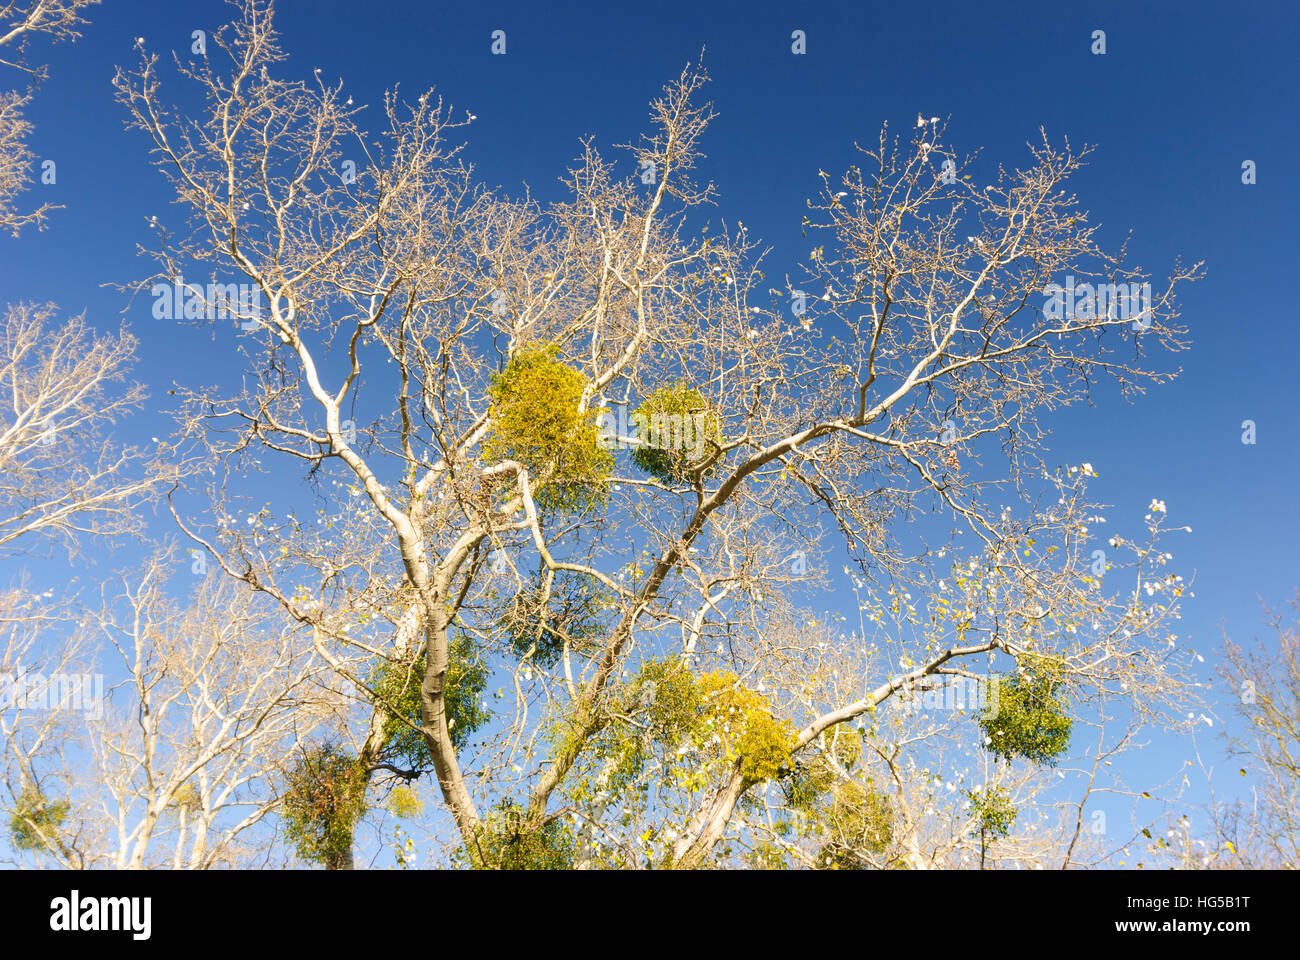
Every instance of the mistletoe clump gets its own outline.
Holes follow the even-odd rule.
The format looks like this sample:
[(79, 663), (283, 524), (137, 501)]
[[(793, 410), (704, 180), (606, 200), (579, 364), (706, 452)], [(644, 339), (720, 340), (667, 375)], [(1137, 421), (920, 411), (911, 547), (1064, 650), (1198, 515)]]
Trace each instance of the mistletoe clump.
[(818, 864), (827, 869), (860, 869), (868, 865), (864, 853), (881, 854), (893, 840), (893, 817), (888, 797), (856, 781), (842, 781), (833, 788), (825, 822), (824, 831), (828, 838), (818, 854)]
[(350, 862), (355, 826), (365, 811), (366, 775), (356, 757), (329, 743), (303, 752), (288, 773), (282, 811), (286, 832), (300, 858), (333, 869), (341, 868)]
[(387, 808), (392, 815), (401, 819), (410, 819), (418, 816), (424, 811), (424, 803), (414, 789), (409, 786), (402, 785), (394, 788), (387, 799)]
[(769, 703), (763, 695), (742, 685), (738, 676), (730, 671), (718, 670), (700, 677), (700, 690), (707, 707), (706, 714), (696, 736), (717, 738), (727, 760), (738, 763), (741, 774), (751, 784), (774, 778), (788, 764), (797, 739), (790, 721), (774, 719)]
[(825, 736), (825, 749), (806, 759), (796, 760), (782, 784), (790, 806), (809, 814), (813, 813), (823, 797), (855, 767), (861, 757), (862, 735), (852, 728), (839, 727)]
[(565, 513), (576, 512), (603, 504), (607, 493), (605, 482), (613, 468), (613, 456), (599, 445), (598, 410), (579, 410), (586, 383), (585, 376), (558, 360), (558, 347), (551, 345), (518, 350), (489, 386), (491, 430), (484, 444), (484, 454), (491, 460), (515, 460), (527, 467), (537, 503), (542, 509)]
[(765, 696), (744, 686), (736, 674), (723, 670), (697, 675), (676, 658), (648, 660), (628, 684), (622, 708), (626, 714), (637, 714), (641, 735), (623, 741), (622, 771), (625, 776), (641, 768), (645, 761), (648, 742), (657, 742), (671, 754), (687, 743), (714, 754), (728, 764), (736, 764), (747, 782), (755, 783), (774, 778), (788, 763), (798, 739), (789, 721), (776, 719)]
[(646, 728), (651, 738), (674, 749), (697, 730), (705, 706), (699, 682), (695, 674), (678, 659), (669, 657), (645, 662), (628, 687), (628, 700), (644, 708)]
[(1013, 825), (1018, 815), (1018, 810), (1012, 803), (1006, 791), (995, 786), (967, 792), (975, 825), (982, 837), (1005, 837)]
[(513, 801), (504, 801), (483, 824), (480, 845), (486, 862), (478, 866), (507, 870), (571, 870), (574, 864), (576, 843), (574, 835), (563, 818), (554, 817), (539, 827), (530, 826), (524, 810)]
[(44, 850), (47, 846), (47, 842), (55, 838), (70, 809), (70, 803), (65, 800), (49, 801), (39, 789), (32, 787), (23, 792), (12, 814), (9, 826), (12, 843), (16, 849), (26, 851)]
[(170, 805), (188, 815), (196, 813), (202, 809), (203, 799), (197, 787), (191, 782), (186, 782), (173, 795)]
[(555, 666), (568, 642), (570, 649), (581, 650), (605, 632), (608, 612), (614, 608), (615, 594), (590, 578), (561, 571), (555, 578), (544, 602), (541, 582), (518, 593), (506, 608), (503, 624), (511, 650), (520, 661), (531, 651), (531, 659), (545, 667)]
[(715, 453), (722, 440), (720, 419), (700, 392), (683, 381), (655, 390), (635, 411), (631, 419), (638, 427), (641, 444), (632, 454), (632, 460), (642, 470), (667, 483), (686, 482)]
[(994, 754), (1009, 760), (1019, 757), (1051, 767), (1068, 748), (1073, 722), (1067, 712), (1069, 704), (1065, 694), (1064, 661), (1049, 657), (1026, 655), (1022, 658), (1020, 673), (999, 679), (997, 713), (979, 721)]
[(790, 808), (802, 815), (797, 820), (800, 832), (823, 840), (816, 859), (817, 866), (826, 869), (859, 869), (869, 865), (866, 854), (881, 854), (893, 840), (893, 819), (888, 796), (853, 778), (862, 753), (862, 734), (850, 728), (838, 728), (824, 737), (821, 750), (810, 758), (801, 759), (793, 764), (782, 784)]
[[(648, 659), (625, 685), (614, 708), (602, 722), (598, 753), (614, 762), (608, 779), (612, 789), (621, 789), (636, 784), (655, 752), (656, 744), (670, 768), (681, 746), (696, 743), (706, 706), (696, 674), (678, 658)], [(556, 731), (559, 751), (564, 749), (568, 726), (559, 726)], [(608, 721), (613, 718), (623, 721), (635, 717), (634, 723)], [(585, 796), (587, 791), (580, 788), (575, 795)], [(639, 789), (646, 789), (645, 781), (640, 781)]]

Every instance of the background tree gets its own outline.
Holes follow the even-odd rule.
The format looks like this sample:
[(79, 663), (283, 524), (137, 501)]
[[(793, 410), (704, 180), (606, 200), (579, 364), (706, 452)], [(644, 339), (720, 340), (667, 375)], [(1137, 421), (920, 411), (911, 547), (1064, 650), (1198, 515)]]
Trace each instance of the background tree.
[(145, 395), (141, 386), (127, 379), (137, 340), (123, 328), (117, 335), (97, 335), (80, 316), (58, 322), (54, 305), (18, 304), (7, 309), (0, 332), (0, 386), (6, 401), (0, 416), (0, 550), (9, 555), (34, 548), (38, 541), (54, 541), (67, 552), (77, 553), (88, 539), (116, 536), (140, 530), (138, 507), (156, 493), (158, 487), (180, 473), (159, 456), (151, 456), (132, 446), (113, 444), (109, 429), (117, 421), (139, 407)]
[(1300, 596), (1290, 601), (1291, 615), (1266, 611), (1272, 639), (1247, 648), (1224, 636), (1221, 675), (1246, 731), (1241, 735), (1226, 734), (1229, 764), (1251, 780), (1251, 800), (1234, 803), (1211, 801), (1206, 828), (1183, 819), (1177, 825), (1175, 850), (1183, 867), (1216, 869), (1295, 869), (1300, 860), (1300, 736), (1300, 633), (1294, 613), (1300, 612)]
[[(45, 550), (85, 557), (92, 546), (141, 530), (140, 507), (156, 495), (159, 485), (180, 475), (178, 469), (133, 447), (116, 445), (110, 431), (114, 423), (140, 406), (144, 391), (126, 378), (137, 343), (124, 328), (118, 335), (97, 335), (80, 316), (59, 322), (54, 305), (19, 304), (6, 310), (0, 329), (0, 388), (6, 400), (0, 415), (0, 555), (11, 558)], [(10, 794), (11, 836), (19, 849), (52, 853), (65, 866), (84, 866), (86, 861), (79, 826), (67, 825), (69, 792), (74, 782), (70, 757), (84, 740), (83, 714), (62, 709), (60, 704), (25, 710), (22, 695), (0, 705), (6, 745), (5, 767)], [(22, 674), (93, 681), (94, 640), (75, 628), (80, 615), (73, 591), (52, 587), (38, 593), (31, 588), (32, 577), (24, 572), (1, 588), (0, 609), (4, 632), (0, 673), (12, 681)]]
[[(59, 320), (54, 304), (19, 303), (6, 308), (0, 327), (0, 470), (0, 555), (12, 558), (46, 548), (85, 558), (94, 544), (103, 545), (142, 528), (138, 508), (182, 473), (177, 467), (112, 438), (111, 427), (141, 404), (145, 392), (128, 378), (137, 343), (124, 327), (117, 335), (98, 335), (81, 316)], [(80, 817), (86, 805), (72, 798), (80, 767), (76, 753), (87, 744), (83, 698), (98, 696), (94, 637), (75, 627), (80, 615), (74, 594), (52, 588), (35, 594), (25, 570), (0, 593), (0, 620), (4, 638), (0, 658), (10, 695), (0, 709), (10, 842), (20, 855), (48, 856), (67, 868), (87, 866), (101, 853)], [(26, 142), (32, 127), (22, 114), (48, 71), (30, 59), (34, 41), (77, 40), (85, 11), (99, 0), (33, 0), (0, 5), (0, 63), (26, 75), (27, 90), (0, 92), (0, 228), (18, 235), (24, 226), (44, 227), (51, 203), (23, 213), (17, 199), (30, 183), (34, 157)], [(19, 690), (18, 680), (44, 678), (33, 690)]]
[[(116, 336), (99, 336), (78, 316), (59, 323), (54, 305), (25, 303), (7, 307), (0, 330), (0, 388), (6, 398), (0, 420), (0, 548), (9, 553), (39, 536), (53, 537), (75, 552), (83, 535), (112, 535), (133, 528), (132, 509), (154, 485), (167, 478), (158, 466), (142, 472), (140, 451), (111, 445), (105, 428), (141, 403), (143, 390), (126, 379), (137, 343), (124, 329)], [(25, 74), (31, 86), (26, 93), (0, 92), (0, 228), (18, 235), (25, 224), (43, 228), (50, 203), (30, 213), (19, 213), (13, 204), (31, 181), (32, 154), (25, 140), (32, 127), (21, 114), (48, 69), (30, 60), (34, 41), (75, 41), (86, 22), (83, 13), (100, 0), (9, 0), (0, 5), (0, 64)]]
[(35, 157), (26, 141), (33, 129), (23, 112), (32, 101), (34, 88), (48, 75), (45, 66), (31, 64), (29, 55), (33, 41), (46, 40), (55, 43), (65, 40), (74, 41), (80, 37), (80, 29), (86, 22), (82, 14), (88, 8), (97, 4), (100, 0), (6, 0), (0, 7), (0, 65), (16, 69), (27, 78), (28, 87), (25, 91), (9, 90), (0, 91), (0, 230), (18, 236), (24, 226), (34, 225), (39, 229), (43, 229), (48, 213), (57, 206), (46, 202), (29, 212), (22, 212), (17, 205), (17, 199), (32, 182), (32, 167)]
[[(178, 600), (168, 582), (180, 565), (174, 553), (161, 552), (112, 590), (106, 584), (103, 607), (84, 622), (78, 638), (82, 651), (101, 645), (119, 661), (85, 666), (126, 679), (78, 714), (20, 705), (5, 713), (9, 787), (16, 816), (27, 826), (17, 847), (55, 856), (64, 866), (117, 868), (247, 866), (277, 862), (268, 817), (285, 802), (284, 782), (296, 744), (337, 730), (351, 703), (337, 688), (336, 677), (295, 624), (286, 627), (281, 611), (236, 581), (210, 574), (196, 583), (189, 598)], [(45, 813), (33, 814), (31, 797), (40, 789)], [(58, 803), (58, 824), (48, 812)]]
[[(86, 697), (93, 694), (93, 644), (85, 632), (74, 630), (76, 611), (69, 599), (33, 593), (27, 583), (19, 580), (0, 594), (0, 742), (4, 743), (0, 767), (4, 776), (3, 812), (6, 824), (5, 838), (18, 857), (49, 858), (65, 868), (81, 868), (87, 865), (81, 828), (69, 816), (75, 779), (73, 758), (79, 744), (84, 744), (84, 714), (72, 709), (48, 709), (52, 698), (56, 706), (87, 707)], [(66, 678), (89, 681), (90, 690), (68, 689)]]

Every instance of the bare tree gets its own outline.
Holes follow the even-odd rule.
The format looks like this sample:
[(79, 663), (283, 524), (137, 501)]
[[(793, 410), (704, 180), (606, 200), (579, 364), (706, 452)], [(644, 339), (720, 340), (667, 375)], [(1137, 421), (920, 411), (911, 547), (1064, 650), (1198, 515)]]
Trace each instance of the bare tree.
[[(1032, 684), (1067, 685), (1079, 704), (1122, 700), (1142, 718), (1162, 721), (1187, 689), (1167, 651), (1182, 584), (1152, 543), (1136, 552), (1131, 586), (1102, 590), (1085, 467), (1052, 472), (1041, 462), (1046, 415), (1109, 382), (1128, 395), (1170, 377), (1149, 356), (1183, 346), (1174, 289), (1199, 271), (1179, 267), (1156, 289), (1119, 254), (1105, 252), (1066, 183), (1089, 152), (1040, 140), (1026, 169), (988, 171), (942, 144), (942, 124), (922, 121), (908, 142), (885, 132), (812, 206), (806, 229), (825, 233), (800, 280), (764, 290), (761, 258), (742, 224), (711, 231), (695, 222), (714, 191), (693, 178), (711, 108), (700, 101), (705, 74), (692, 66), (651, 105), (652, 132), (628, 149), (634, 172), (621, 174), (588, 143), (565, 178), (570, 197), (548, 205), (481, 187), (450, 137), (464, 124), (430, 91), (411, 103), (385, 98), (382, 133), (364, 132), (341, 82), (279, 79), (285, 60), (266, 4), (251, 1), (202, 65), (176, 64), (206, 102), (193, 116), (167, 106), (156, 56), (116, 76), (119, 95), (189, 216), (185, 225), (157, 225), (158, 285), (202, 275), (210, 285), (185, 287), (207, 306), (235, 279), (251, 285), (262, 304), (230, 310), (232, 347), (257, 374), (237, 393), (189, 390), (181, 427), (224, 465), (209, 519), (179, 518), (228, 573), (271, 596), (319, 636), (420, 676), (419, 732), (465, 860), (493, 867), (613, 847), (649, 857), (614, 819), (659, 818), (662, 862), (695, 867), (713, 856), (743, 798), (843, 725), (869, 715), (910, 684), (955, 675), (976, 658), (1012, 657)], [(828, 700), (802, 695), (820, 642), (791, 599), (815, 578), (823, 524), (835, 533), (888, 616), (902, 612), (908, 646), (866, 685)], [(477, 656), (508, 672), (514, 709), (467, 748), (459, 744), (451, 675)], [(271, 456), (314, 483), (318, 523), (294, 514), (293, 500), (247, 512), (228, 491), (244, 468)], [(375, 704), (360, 758), (372, 768), (402, 710), (367, 678), (342, 670)], [(949, 543), (923, 543), (906, 521), (928, 511), (952, 520)], [(1041, 298), (1068, 276), (1082, 285), (1064, 313)], [(635, 404), (644, 428), (628, 439), (612, 408)], [(652, 778), (680, 789), (672, 800), (641, 801)], [(663, 689), (691, 708), (664, 720)], [(1146, 522), (1158, 537), (1165, 507), (1155, 500)], [(982, 462), (990, 453), (1006, 462), (995, 477)], [(630, 439), (631, 463), (614, 455)], [(923, 617), (910, 596), (929, 596)]]
[(24, 118), (24, 110), (32, 101), (32, 90), (48, 74), (44, 66), (31, 64), (28, 55), (32, 41), (38, 39), (53, 42), (74, 41), (80, 37), (80, 29), (86, 22), (82, 14), (88, 7), (98, 4), (99, 0), (7, 0), (0, 7), (0, 65), (13, 68), (26, 75), (29, 85), (26, 91), (0, 91), (0, 229), (18, 236), (24, 226), (34, 225), (39, 229), (44, 228), (47, 215), (56, 205), (45, 203), (29, 213), (20, 212), (15, 205), (17, 198), (31, 184), (31, 165), (35, 158), (27, 143), (33, 125)]
[[(127, 678), (103, 691), (103, 698), (76, 715), (47, 704), (17, 704), (5, 714), (10, 755), (12, 804), (40, 841), (27, 846), (68, 866), (128, 869), (163, 866), (194, 869), (266, 863), (275, 829), (266, 819), (283, 801), (283, 770), (296, 745), (336, 729), (352, 706), (331, 681), (336, 675), (278, 610), (234, 580), (213, 575), (198, 580), (188, 600), (174, 600), (178, 556), (166, 551), (155, 556), (113, 591), (106, 588), (103, 607), (86, 621), (78, 638), (82, 650), (101, 640), (113, 658), (96, 669)], [(40, 784), (45, 806), (61, 803), (57, 824), (29, 811), (34, 784)]]
[(1300, 612), (1300, 596), (1291, 600), (1292, 620), (1272, 611), (1267, 614), (1274, 642), (1258, 642), (1252, 650), (1224, 638), (1224, 660), (1221, 675), (1233, 696), (1238, 715), (1247, 723), (1247, 734), (1228, 737), (1230, 759), (1243, 763), (1240, 773), (1253, 778), (1250, 802), (1214, 806), (1216, 849), (1207, 852), (1226, 867), (1271, 868), (1295, 868), (1300, 862), (1300, 630), (1294, 615)]
[[(124, 329), (116, 336), (98, 336), (80, 315), (59, 323), (54, 305), (25, 303), (7, 307), (0, 332), (0, 387), (5, 399), (0, 427), (0, 549), (9, 552), (36, 538), (53, 538), (75, 552), (83, 535), (112, 535), (136, 528), (133, 509), (168, 473), (157, 466), (136, 472), (145, 460), (138, 450), (111, 447), (104, 430), (143, 401), (143, 389), (125, 380), (137, 343)], [(32, 41), (76, 41), (85, 22), (83, 12), (99, 0), (9, 0), (0, 5), (0, 64), (23, 72), (34, 86), (47, 75), (46, 67), (29, 62)], [(32, 99), (28, 93), (0, 92), (0, 227), (17, 235), (24, 224), (43, 226), (48, 204), (29, 214), (16, 213), (12, 202), (29, 184), (31, 155), (25, 140), (30, 128), (21, 110)]]
[[(137, 343), (124, 329), (117, 335), (98, 336), (80, 316), (60, 321), (52, 304), (19, 304), (7, 308), (0, 329), (0, 391), (5, 397), (0, 427), (0, 555), (32, 552), (40, 542), (78, 555), (93, 541), (139, 530), (138, 507), (181, 472), (129, 446), (116, 446), (109, 430), (117, 420), (140, 405), (144, 391), (126, 378)], [(78, 614), (73, 596), (56, 596), (53, 587), (36, 596), (25, 573), (0, 596), (5, 639), (0, 651), (0, 679), (7, 687), (0, 722), (4, 735), (10, 837), (19, 851), (37, 851), (68, 867), (88, 866), (89, 842), (73, 809), (74, 755), (85, 742), (82, 710), (88, 697), (98, 704), (103, 676), (93, 672), (93, 643), (87, 634), (74, 629)], [(17, 236), (24, 225), (44, 226), (50, 203), (24, 214), (15, 201), (31, 181), (30, 123), (22, 115), (47, 70), (30, 59), (33, 40), (76, 41), (85, 22), (81, 14), (99, 0), (31, 0), (0, 5), (0, 63), (25, 75), (27, 90), (0, 92), (0, 226)]]
[(114, 446), (106, 428), (141, 404), (144, 389), (126, 379), (137, 341), (124, 329), (116, 335), (97, 335), (80, 316), (58, 323), (54, 305), (22, 304), (8, 308), (0, 332), (0, 387), (6, 400), (0, 418), (0, 551), (27, 549), (38, 539), (55, 540), (72, 553), (80, 549), (82, 538), (116, 535), (139, 529), (138, 506), (156, 492), (159, 485), (178, 476), (177, 470), (131, 446)]
[(6, 834), (16, 853), (48, 856), (64, 868), (86, 867), (82, 834), (70, 821), (74, 758), (80, 745), (84, 745), (84, 716), (93, 706), (95, 687), (92, 644), (86, 633), (74, 631), (76, 612), (67, 598), (54, 598), (51, 591), (35, 595), (24, 581), (12, 585), (0, 595), (0, 738), (5, 746), (0, 768), (4, 770)]

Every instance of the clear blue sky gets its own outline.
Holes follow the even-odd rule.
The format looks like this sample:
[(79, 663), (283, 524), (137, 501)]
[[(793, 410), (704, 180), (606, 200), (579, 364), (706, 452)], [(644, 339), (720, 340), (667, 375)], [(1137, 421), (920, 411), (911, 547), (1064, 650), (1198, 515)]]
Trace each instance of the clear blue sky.
[[(1179, 572), (1197, 577), (1183, 623), (1194, 646), (1209, 653), (1222, 622), (1239, 641), (1263, 632), (1259, 599), (1279, 607), (1300, 583), (1296, 481), (1300, 444), (1294, 280), (1300, 196), (1294, 67), (1300, 19), (1292, 3), (773, 3), (446, 3), (289, 0), (278, 5), (290, 75), (342, 77), (358, 102), (374, 104), (396, 82), (412, 97), (433, 84), (454, 104), (477, 113), (468, 151), (486, 181), (513, 190), (525, 181), (545, 200), (585, 134), (604, 147), (628, 141), (644, 128), (647, 102), (705, 47), (718, 117), (704, 145), (721, 196), (719, 213), (773, 244), (770, 272), (781, 276), (808, 252), (798, 228), (819, 167), (833, 172), (853, 161), (853, 141), (871, 139), (884, 120), (903, 133), (918, 113), (951, 117), (947, 140), (1014, 166), (1039, 128), (1100, 147), (1075, 187), (1113, 247), (1132, 229), (1134, 260), (1161, 277), (1176, 256), (1207, 262), (1208, 277), (1183, 291), (1184, 315), (1194, 338), (1180, 378), (1128, 407), (1110, 398), (1058, 418), (1052, 446), (1060, 463), (1092, 462), (1102, 475), (1091, 490), (1117, 514), (1136, 519), (1155, 496), (1195, 532), (1171, 545)], [(176, 3), (106, 0), (79, 43), (44, 52), (52, 72), (31, 110), (37, 155), (58, 163), (58, 184), (34, 188), (37, 198), (66, 204), (43, 234), (0, 239), (0, 301), (53, 300), (104, 329), (116, 328), (126, 298), (102, 284), (135, 280), (149, 270), (133, 253), (151, 214), (165, 215), (169, 196), (138, 135), (126, 133), (109, 84), (115, 64), (133, 64), (135, 36), (157, 51), (188, 51), (193, 29), (215, 30), (232, 12), (217, 0)], [(126, 317), (142, 340), (139, 376), (152, 388), (151, 410), (123, 428), (137, 442), (169, 430), (157, 412), (172, 379), (207, 379), (193, 361), (212, 345), (207, 332), (152, 319), (143, 297)], [(491, 32), (506, 30), (507, 55), (490, 55)], [(1094, 29), (1106, 30), (1107, 55), (1089, 52)], [(1258, 444), (1239, 442), (1245, 418), (1257, 422)], [(791, 31), (806, 31), (807, 54), (791, 54)], [(1241, 184), (1244, 160), (1256, 161), (1258, 183)]]

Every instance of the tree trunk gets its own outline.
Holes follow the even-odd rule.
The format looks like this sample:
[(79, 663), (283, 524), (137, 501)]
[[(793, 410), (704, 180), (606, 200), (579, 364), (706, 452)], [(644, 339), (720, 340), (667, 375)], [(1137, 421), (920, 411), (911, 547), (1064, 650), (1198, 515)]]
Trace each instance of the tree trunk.
[(721, 837), (740, 797), (750, 785), (738, 770), (733, 770), (730, 779), (715, 794), (714, 798), (693, 820), (689, 830), (673, 844), (672, 867), (691, 869), (697, 868)]
[(448, 623), (443, 611), (426, 611), (426, 670), (421, 689), (422, 730), (429, 748), (443, 797), (450, 808), (463, 838), (471, 861), (477, 865), (483, 865), (483, 854), (479, 844), (479, 820), (464, 780), (450, 736), (445, 710), (445, 685), (449, 666)]

